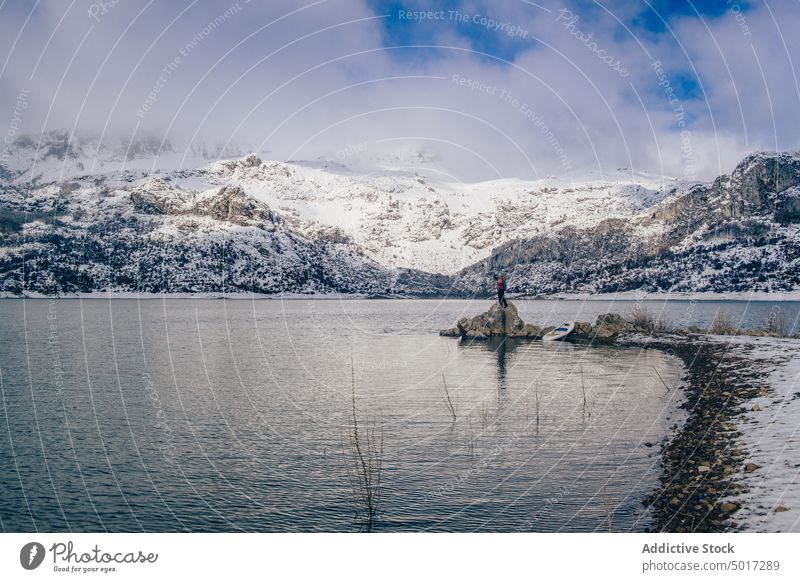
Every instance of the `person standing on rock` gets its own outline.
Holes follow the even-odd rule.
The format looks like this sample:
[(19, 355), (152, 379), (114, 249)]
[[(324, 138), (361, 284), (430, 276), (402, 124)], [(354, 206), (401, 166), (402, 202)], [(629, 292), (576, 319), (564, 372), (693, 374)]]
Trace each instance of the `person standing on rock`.
[(499, 273), (497, 283), (498, 303), (504, 308), (508, 307), (508, 303), (505, 298), (506, 286), (505, 279), (503, 273)]

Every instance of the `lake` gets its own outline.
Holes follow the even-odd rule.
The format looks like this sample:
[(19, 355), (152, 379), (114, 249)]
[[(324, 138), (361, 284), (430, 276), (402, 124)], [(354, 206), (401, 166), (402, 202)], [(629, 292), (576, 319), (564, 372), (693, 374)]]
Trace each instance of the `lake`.
[[(467, 344), (437, 335), (437, 330), (488, 308), (491, 301), (385, 300), (260, 300), (10, 299), (0, 301), (0, 386), (3, 398), (0, 420), (0, 526), (5, 531), (363, 531), (363, 509), (353, 491), (353, 408), (363, 440), (369, 432), (382, 442), (380, 500), (372, 531), (642, 531), (651, 519), (641, 501), (658, 484), (658, 446), (680, 418), (680, 390), (665, 389), (679, 384), (683, 369), (675, 358), (655, 350), (519, 341)], [(688, 325), (708, 323), (721, 303), (734, 317), (757, 324), (773, 305), (736, 302), (652, 302), (653, 311)], [(590, 321), (610, 308), (609, 302), (517, 301), (522, 318), (538, 325), (570, 318)], [(795, 322), (799, 304), (785, 302), (780, 307)], [(627, 314), (634, 302), (615, 302), (612, 310)]]

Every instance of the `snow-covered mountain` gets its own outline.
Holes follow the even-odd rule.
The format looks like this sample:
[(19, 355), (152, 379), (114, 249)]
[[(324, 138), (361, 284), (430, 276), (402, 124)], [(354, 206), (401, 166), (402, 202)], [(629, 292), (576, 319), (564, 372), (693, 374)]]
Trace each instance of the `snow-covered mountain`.
[(72, 146), (65, 133), (53, 133), (42, 143), (26, 138), (12, 157), (18, 161), (13, 168), (16, 184), (45, 184), (60, 180), (81, 184), (88, 179), (103, 178), (106, 184), (122, 183), (139, 188), (155, 177), (169, 182), (180, 197), (234, 185), (275, 210), (296, 230), (312, 239), (322, 235), (329, 237), (346, 237), (361, 248), (365, 255), (385, 266), (451, 274), (487, 256), (493, 247), (515, 239), (547, 233), (565, 224), (587, 227), (611, 217), (626, 218), (686, 185), (677, 180), (620, 170), (609, 176), (586, 174), (582, 177), (550, 178), (531, 182), (511, 179), (471, 184), (456, 183), (421, 174), (426, 165), (410, 166), (400, 159), (373, 160), (382, 166), (369, 173), (356, 172), (340, 164), (320, 162), (290, 163), (263, 161), (255, 155), (207, 164), (192, 151), (182, 154), (154, 139), (99, 147), (95, 141), (84, 141)]
[(211, 145), (202, 142), (186, 148), (178, 148), (168, 140), (163, 140), (151, 135), (128, 139), (118, 137), (101, 139), (97, 136), (79, 133), (75, 134), (62, 130), (53, 130), (37, 136), (23, 135), (17, 138), (11, 146), (0, 152), (0, 181), (22, 184), (43, 184), (69, 180), (88, 175), (108, 175), (125, 170), (159, 174), (164, 169), (171, 169), (202, 166), (222, 157), (242, 157), (250, 153), (251, 149), (241, 144), (218, 143)]
[(457, 290), (489, 293), (493, 285), (491, 274), (499, 270), (506, 272), (514, 290), (525, 295), (564, 293), (608, 293), (633, 290), (685, 292), (759, 292), (778, 293), (800, 289), (800, 155), (770, 153), (750, 155), (738, 165), (731, 175), (721, 176), (711, 184), (699, 184), (678, 192), (642, 212), (623, 220), (610, 219), (588, 228), (565, 227), (555, 233), (512, 241), (496, 249), (491, 256), (459, 273)]
[(576, 179), (545, 179), (533, 182), (509, 179), (471, 184), (454, 183), (402, 168), (383, 168), (367, 175), (354, 173), (344, 168), (322, 168), (305, 165), (262, 161), (254, 155), (244, 159), (217, 163), (175, 179), (175, 183), (190, 188), (233, 184), (274, 208), (294, 224), (298, 230), (311, 236), (334, 229), (342, 232), (363, 249), (366, 255), (386, 266), (416, 268), (431, 272), (451, 274), (487, 256), (492, 248), (512, 240), (548, 233), (566, 223), (586, 228), (609, 218), (630, 216), (685, 186), (676, 180), (619, 172), (611, 176)]
[(621, 169), (609, 174), (584, 174), (530, 181), (508, 179), (463, 185), (441, 177), (433, 163), (409, 164), (400, 159), (373, 160), (371, 172), (325, 161), (287, 163), (262, 160), (256, 153), (210, 162), (203, 147), (183, 151), (154, 139), (101, 145), (95, 140), (54, 132), (36, 139), (22, 138), (0, 159), (0, 290), (7, 293), (29, 291), (56, 293), (97, 290), (194, 292), (198, 291), (317, 292), (425, 295), (491, 293), (493, 271), (509, 271), (512, 291), (528, 294), (646, 289), (719, 290), (798, 288), (797, 192), (800, 187), (799, 158), (786, 154), (750, 155), (732, 174), (705, 185)]
[[(99, 291), (127, 292), (224, 293), (342, 293), (372, 295), (394, 294), (439, 295), (448, 292), (449, 278), (410, 269), (389, 269), (369, 258), (346, 237), (320, 230), (313, 238), (305, 235), (263, 203), (236, 186), (210, 186), (202, 181), (199, 188), (187, 189), (172, 183), (179, 178), (185, 183), (208, 171), (126, 170), (128, 160), (139, 167), (160, 165), (145, 153), (129, 160), (106, 150), (97, 160), (70, 153), (72, 146), (60, 147), (61, 134), (32, 156), (28, 139), (5, 160), (21, 160), (21, 165), (3, 165), (0, 198), (0, 291), (7, 294), (35, 293), (58, 294)], [(98, 163), (117, 168), (105, 173), (81, 174), (84, 169)]]

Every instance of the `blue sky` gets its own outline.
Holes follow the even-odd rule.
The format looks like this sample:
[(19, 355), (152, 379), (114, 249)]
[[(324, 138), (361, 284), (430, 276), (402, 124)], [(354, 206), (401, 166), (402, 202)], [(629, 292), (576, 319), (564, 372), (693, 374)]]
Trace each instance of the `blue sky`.
[[(759, 149), (800, 149), (800, 86), (796, 69), (800, 59), (800, 4), (796, 0), (720, 1), (642, 1), (424, 0), (401, 2), (386, 0), (275, 0), (271, 2), (177, 0), (114, 4), (85, 0), (68, 3), (9, 0), (0, 5), (0, 89), (6, 125), (19, 116), (20, 131), (34, 133), (56, 128), (107, 135), (156, 135), (177, 143), (244, 143), (279, 159), (330, 157), (343, 150), (363, 151), (365, 156), (410, 155), (423, 150), (439, 161), (441, 171), (462, 180), (515, 176), (527, 178), (593, 168), (633, 167), (687, 178), (710, 179), (729, 170), (745, 153)], [(403, 19), (400, 12), (434, 11), (444, 15), (436, 20)], [(29, 91), (23, 116), (15, 114), (14, 105), (21, 89)]]
[[(404, 2), (393, 0), (370, 0), (369, 5), (376, 14), (387, 15), (382, 21), (382, 41), (384, 46), (392, 47), (420, 45), (416, 59), (445, 58), (448, 48), (432, 49), (430, 45), (449, 44), (441, 42), (442, 29), (446, 29), (452, 38), (463, 40), (476, 52), (476, 58), (491, 62), (495, 57), (512, 62), (521, 54), (535, 49), (546, 50), (533, 34), (523, 36), (501, 34), (486, 27), (474, 25), (474, 17), (480, 16), (515, 25), (526, 31), (532, 20), (548, 18), (549, 14), (533, 6), (527, 7), (527, 14), (517, 20), (505, 20), (496, 3), (468, 2), (453, 0), (432, 3)], [(616, 11), (613, 4), (584, 1), (561, 4), (538, 2), (538, 6), (554, 12), (565, 6), (585, 22), (600, 19), (610, 20), (609, 11), (613, 12), (620, 24), (613, 34), (614, 39), (621, 40), (632, 35), (662, 43), (677, 44), (670, 28), (675, 22), (685, 20), (712, 21), (736, 14), (746, 19), (751, 6), (745, 2), (726, 2), (706, 0), (653, 0), (646, 2), (626, 2)], [(684, 101), (693, 101), (703, 97), (696, 72), (688, 66), (672, 71), (672, 85), (677, 95)], [(411, 23), (401, 15), (415, 11), (430, 11), (443, 13), (434, 20), (423, 20)], [(393, 53), (401, 59), (408, 59), (409, 51)]]
[[(460, 0), (446, 0), (438, 2), (406, 2), (394, 0), (371, 0), (367, 3), (376, 14), (389, 15), (383, 22), (383, 41), (386, 46), (421, 44), (431, 44), (438, 36), (438, 28), (447, 27), (456, 34), (469, 40), (470, 46), (476, 50), (512, 60), (521, 52), (528, 50), (535, 41), (511, 37), (472, 24), (469, 19), (465, 21), (452, 18), (450, 13), (457, 11), (471, 15), (479, 14), (502, 21), (502, 16), (497, 15), (497, 3), (464, 2)], [(646, 2), (627, 2), (623, 9), (616, 12), (622, 22), (635, 32), (647, 36), (667, 33), (666, 24), (675, 19), (689, 17), (715, 19), (728, 13), (733, 3), (729, 4), (724, 0), (650, 0)], [(602, 4), (584, 1), (578, 2), (555, 3), (544, 1), (536, 3), (555, 11), (566, 6), (585, 19), (601, 18), (608, 15)], [(414, 26), (410, 26), (398, 16), (403, 11), (417, 11), (421, 10), (446, 11), (445, 20), (423, 21)], [(524, 28), (529, 19), (546, 17), (546, 13), (530, 5), (527, 11), (530, 15), (516, 23)], [(747, 2), (736, 2), (741, 13), (746, 14), (750, 7)]]
[[(533, 6), (527, 7), (528, 14), (516, 21), (504, 19), (497, 3), (465, 2), (458, 0), (447, 0), (439, 2), (405, 2), (393, 0), (371, 0), (367, 3), (376, 14), (388, 16), (381, 20), (383, 46), (390, 47), (421, 46), (414, 57), (409, 57), (410, 50), (394, 53), (400, 59), (420, 59), (445, 58), (447, 48), (434, 49), (429, 47), (442, 44), (442, 29), (446, 29), (452, 38), (463, 39), (476, 54), (476, 58), (492, 62), (495, 57), (512, 62), (521, 54), (536, 48), (545, 50), (532, 34), (503, 34), (484, 26), (475, 26), (475, 16), (490, 18), (526, 30), (532, 20), (547, 18), (549, 14)], [(731, 13), (732, 3), (716, 0), (651, 0), (647, 2), (628, 2), (616, 15), (623, 25), (613, 34), (617, 39), (634, 34), (650, 39), (669, 39), (668, 24), (678, 19), (717, 19)], [(607, 8), (596, 2), (581, 1), (564, 4), (554, 4), (545, 2), (536, 3), (555, 12), (565, 6), (586, 21), (609, 18)], [(693, 100), (701, 97), (698, 81), (693, 71), (687, 68), (674, 73), (673, 84), (677, 94), (684, 100)], [(411, 22), (402, 15), (415, 11), (441, 13), (434, 18)], [(745, 17), (751, 7), (745, 2), (735, 3), (737, 11)]]
[(630, 24), (638, 29), (658, 33), (665, 32), (666, 28), (664, 21), (668, 21), (677, 17), (716, 18), (727, 14), (735, 3), (741, 12), (747, 12), (750, 7), (747, 2), (739, 1), (729, 3), (725, 0), (700, 0), (696, 1), (680, 0), (650, 0), (647, 4), (641, 3), (641, 8), (636, 15), (630, 20)]
[[(420, 11), (420, 4), (382, 0), (368, 3), (376, 13), (389, 16), (381, 22), (384, 46), (437, 45), (443, 26), (455, 35), (467, 40), (472, 49), (508, 60), (512, 60), (521, 52), (528, 50), (535, 44), (535, 40), (500, 34), (485, 27), (476, 26), (469, 17), (478, 14), (492, 17), (492, 9), (476, 12), (468, 10), (464, 3), (457, 0), (450, 0), (439, 2), (429, 8), (435, 12), (443, 12), (444, 20), (425, 20), (417, 22), (410, 22), (400, 16), (405, 12)], [(468, 15), (466, 20), (457, 17), (456, 13)], [(518, 25), (524, 28), (526, 22), (522, 21)], [(425, 50), (429, 54), (436, 54), (435, 51)]]

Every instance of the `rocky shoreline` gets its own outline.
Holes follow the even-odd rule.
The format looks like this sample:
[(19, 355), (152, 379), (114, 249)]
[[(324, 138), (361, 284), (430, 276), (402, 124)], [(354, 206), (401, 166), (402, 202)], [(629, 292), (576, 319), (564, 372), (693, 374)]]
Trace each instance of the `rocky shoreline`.
[[(569, 336), (569, 341), (613, 343), (617, 345), (661, 350), (682, 360), (686, 370), (683, 388), (685, 399), (682, 407), (688, 416), (682, 426), (673, 425), (674, 434), (663, 443), (660, 452), (662, 464), (661, 485), (643, 501), (653, 515), (650, 532), (723, 532), (740, 530), (734, 517), (741, 504), (736, 498), (747, 490), (741, 482), (742, 476), (759, 468), (748, 459), (748, 452), (740, 443), (735, 419), (749, 410), (747, 401), (770, 393), (758, 362), (733, 353), (725, 343), (711, 340), (707, 332), (661, 331), (648, 322), (634, 323), (617, 314), (599, 315), (595, 325), (576, 321), (574, 333)], [(455, 327), (440, 331), (441, 336), (461, 337), (463, 341), (480, 341), (496, 336), (539, 339), (551, 329), (523, 323), (512, 303), (505, 310), (496, 304), (486, 312), (473, 318), (461, 318)]]
[(734, 419), (745, 412), (747, 401), (764, 393), (763, 379), (753, 362), (731, 355), (726, 344), (712, 342), (700, 335), (669, 335), (661, 337), (634, 336), (620, 339), (619, 344), (662, 350), (681, 359), (686, 367), (683, 408), (687, 411), (686, 420), (661, 447), (662, 470), (661, 485), (643, 502), (649, 507), (654, 519), (650, 529), (657, 532), (726, 532), (740, 529), (733, 518), (740, 505), (735, 498), (746, 490), (739, 481), (742, 473), (754, 471), (758, 467), (748, 460), (748, 453), (739, 443), (739, 433)]

